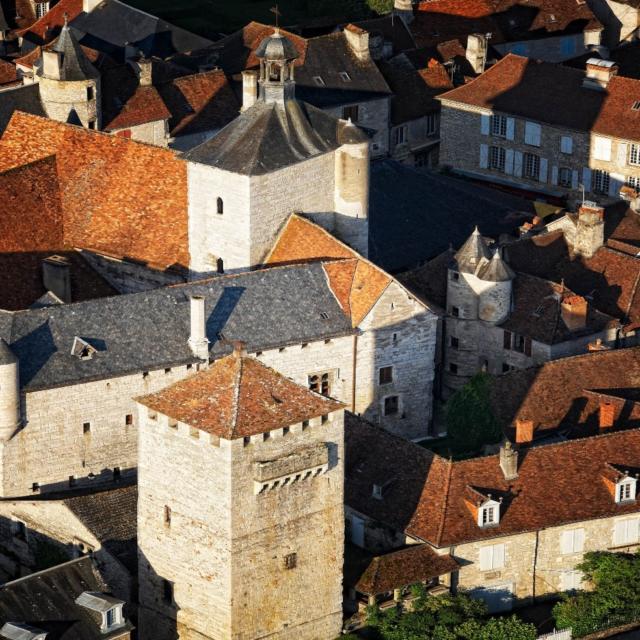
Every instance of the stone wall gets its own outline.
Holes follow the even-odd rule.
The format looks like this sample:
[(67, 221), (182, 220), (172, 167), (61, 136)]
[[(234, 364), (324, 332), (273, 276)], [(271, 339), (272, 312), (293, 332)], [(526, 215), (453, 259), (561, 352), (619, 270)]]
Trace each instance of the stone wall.
[(600, 44), (601, 32), (596, 30), (579, 33), (552, 37), (499, 44), (492, 44), (493, 48), (503, 55), (510, 53), (551, 62), (561, 62), (582, 55), (588, 51), (590, 46)]
[[(273, 431), (267, 441), (260, 433), (249, 441), (217, 439), (180, 423), (173, 429), (161, 414), (153, 421), (144, 407), (140, 407), (139, 529), (139, 561), (141, 636), (153, 629), (154, 640), (174, 639), (178, 630), (181, 639), (246, 640), (257, 638), (316, 640), (332, 640), (339, 635), (342, 620), (343, 488), (344, 463), (343, 456), (344, 423), (342, 410), (331, 414), (329, 420), (312, 419), (308, 427), (293, 424), (287, 434), (281, 429)], [(256, 494), (254, 483), (256, 463), (276, 460), (325, 442), (329, 452), (329, 468), (323, 473)], [(163, 602), (162, 579), (174, 583), (174, 604)], [(166, 523), (166, 506), (170, 508), (170, 523)]]
[[(101, 113), (100, 102), (95, 98), (100, 96), (100, 80), (72, 81), (62, 81), (39, 76), (39, 88), (41, 101), (46, 113), (49, 118), (63, 123), (70, 122), (77, 124), (74, 114), (80, 121), (85, 128), (89, 128), (90, 122), (95, 122), (95, 129), (99, 129), (101, 125)], [(88, 90), (92, 91), (92, 98), (88, 97)]]
[(133, 140), (162, 147), (167, 147), (169, 141), (168, 124), (166, 120), (157, 120), (122, 129), (110, 131), (111, 134), (117, 135), (123, 131), (129, 131)]

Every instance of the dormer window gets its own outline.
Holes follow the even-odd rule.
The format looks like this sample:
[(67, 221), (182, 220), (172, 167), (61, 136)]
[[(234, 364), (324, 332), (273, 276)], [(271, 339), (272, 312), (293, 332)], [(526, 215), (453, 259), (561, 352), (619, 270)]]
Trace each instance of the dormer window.
[(9, 640), (46, 640), (48, 634), (40, 629), (21, 623), (16, 623), (6, 622), (0, 629), (0, 636)]
[(618, 503), (634, 501), (636, 497), (636, 479), (627, 477), (617, 483), (616, 492), (616, 502)]
[(619, 465), (610, 463), (606, 463), (603, 470), (602, 477), (606, 486), (616, 503), (620, 504), (632, 502), (636, 500), (637, 483), (637, 474), (631, 475), (630, 471)]
[(73, 338), (74, 340), (72, 345), (71, 354), (81, 360), (87, 360), (92, 358), (97, 351), (97, 349), (90, 344), (85, 340), (77, 336)]
[(393, 480), (389, 480), (385, 482), (380, 484), (373, 483), (372, 496), (377, 499), (382, 500), (387, 489), (392, 484)]
[(124, 626), (125, 622), (122, 609), (124, 602), (106, 594), (84, 591), (75, 601), (76, 604), (96, 613), (101, 614), (101, 633), (108, 633), (120, 627)]
[(500, 506), (503, 499), (497, 500), (493, 499), (492, 495), (470, 485), (468, 485), (465, 492), (464, 501), (476, 520), (477, 525), (481, 528), (486, 528), (499, 525), (500, 520)]

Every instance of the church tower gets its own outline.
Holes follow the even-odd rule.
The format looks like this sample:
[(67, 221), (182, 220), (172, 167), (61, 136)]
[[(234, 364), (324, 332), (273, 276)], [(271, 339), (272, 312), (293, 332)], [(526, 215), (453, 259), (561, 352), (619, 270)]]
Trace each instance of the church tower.
[(65, 23), (58, 38), (53, 44), (42, 49), (42, 56), (36, 70), (36, 79), (39, 84), (40, 98), (47, 116), (52, 119), (62, 122), (80, 125), (86, 128), (99, 130), (101, 126), (100, 75), (88, 59), (68, 25), (65, 17)]
[(209, 368), (154, 395), (140, 398), (138, 533), (141, 637), (159, 640), (237, 640), (333, 640), (340, 635), (342, 620), (344, 429), (343, 404), (309, 391), (245, 354), (238, 345), (234, 353), (213, 363)]

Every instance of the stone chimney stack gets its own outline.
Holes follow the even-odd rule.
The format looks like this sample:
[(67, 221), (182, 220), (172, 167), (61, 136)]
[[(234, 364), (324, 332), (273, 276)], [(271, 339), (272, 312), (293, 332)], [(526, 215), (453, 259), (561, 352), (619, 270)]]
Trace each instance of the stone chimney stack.
[(206, 336), (205, 301), (204, 296), (192, 295), (190, 299), (190, 336), (188, 342), (193, 354), (202, 360), (208, 360), (209, 356), (209, 348), (208, 350), (209, 341)]
[(371, 56), (369, 45), (369, 40), (370, 36), (369, 32), (352, 24), (348, 24), (344, 29), (343, 33), (352, 51), (357, 58), (362, 61), (370, 60)]
[(602, 60), (598, 58), (589, 58), (586, 64), (586, 74), (582, 84), (584, 88), (599, 90), (605, 90), (612, 78), (617, 75), (618, 67), (613, 61)]
[(515, 480), (518, 476), (518, 452), (513, 448), (511, 443), (507, 440), (501, 445), (499, 453), (499, 464), (506, 481)]
[(470, 34), (468, 37), (465, 57), (469, 62), (476, 73), (483, 73), (485, 69), (488, 43), (487, 38), (484, 34)]
[(597, 205), (596, 203), (587, 201), (582, 204), (578, 211), (578, 219), (575, 227), (575, 231), (568, 239), (574, 252), (588, 258), (592, 257), (604, 244), (604, 208)]
[(143, 57), (137, 57), (132, 60), (132, 63), (137, 74), (140, 86), (152, 86), (153, 82), (153, 65), (151, 60)]
[(529, 443), (533, 441), (535, 429), (534, 421), (530, 420), (516, 419), (516, 443), (519, 444)]
[(102, 0), (83, 0), (83, 11), (87, 13), (89, 13), (93, 11), (99, 4), (101, 4)]
[(605, 400), (601, 399), (599, 406), (599, 428), (602, 430), (610, 429), (614, 426), (615, 418), (615, 408), (614, 404)]
[(256, 71), (250, 70), (246, 70), (242, 72), (242, 83), (243, 91), (241, 111), (245, 111), (254, 105), (257, 101), (258, 89), (258, 75)]
[(46, 290), (51, 292), (66, 304), (72, 301), (71, 288), (70, 263), (68, 259), (62, 256), (54, 255), (43, 260), (42, 265), (42, 275), (43, 285)]
[(9, 439), (21, 423), (20, 405), (19, 363), (17, 358), (4, 339), (0, 339), (0, 441)]
[(43, 61), (42, 74), (48, 78), (55, 80), (60, 80), (61, 58), (61, 54), (52, 50), (43, 49), (42, 54)]
[(575, 295), (564, 298), (561, 303), (561, 318), (570, 331), (574, 331), (585, 328), (587, 323), (588, 307), (588, 301), (582, 296)]

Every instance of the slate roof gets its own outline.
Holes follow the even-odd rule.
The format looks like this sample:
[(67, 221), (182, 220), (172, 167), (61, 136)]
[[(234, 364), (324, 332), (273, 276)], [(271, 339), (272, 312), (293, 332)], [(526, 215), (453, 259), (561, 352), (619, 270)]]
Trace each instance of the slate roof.
[(609, 83), (605, 92), (582, 87), (585, 72), (568, 67), (508, 54), (483, 74), (469, 83), (441, 95), (441, 100), (489, 108), (567, 128), (631, 140), (640, 140), (640, 113), (631, 108), (640, 94), (640, 80), (615, 76)]
[[(351, 321), (344, 313), (330, 289), (321, 263), (267, 269), (235, 275), (222, 276), (196, 283), (165, 288), (147, 292), (12, 313), (0, 313), (0, 337), (5, 338), (20, 360), (21, 384), (28, 389), (55, 387), (87, 380), (101, 379), (197, 361), (188, 346), (191, 294), (206, 296), (207, 329), (211, 356), (217, 358), (229, 352), (228, 340), (243, 340), (250, 352), (352, 334)], [(81, 337), (98, 350), (90, 360), (81, 360), (70, 354), (75, 336)]]
[(497, 237), (503, 233), (514, 233), (520, 224), (535, 215), (533, 202), (471, 182), (415, 169), (390, 160), (383, 160), (372, 163), (369, 217), (369, 259), (390, 273), (406, 270), (437, 256), (447, 249), (450, 243), (458, 247), (466, 240), (477, 223), (486, 236)]
[(586, 435), (598, 432), (598, 408), (601, 395), (621, 399), (621, 405), (616, 407), (615, 428), (640, 426), (640, 408), (637, 390), (640, 385), (640, 347), (622, 349), (594, 352), (548, 362), (538, 367), (508, 373), (491, 379), (491, 402), (493, 412), (501, 425), (507, 429), (515, 423), (516, 419), (532, 420), (537, 431), (562, 430), (572, 430), (572, 436)]
[(38, 84), (29, 84), (27, 85), (22, 85), (2, 91), (0, 99), (0, 136), (4, 132), (14, 112), (19, 111), (39, 116), (47, 116), (40, 100), (39, 88)]
[(169, 417), (209, 433), (230, 440), (264, 433), (336, 411), (344, 407), (342, 403), (313, 392), (289, 379), (255, 359), (235, 351), (231, 354), (216, 361), (208, 368), (159, 392), (136, 399), (142, 404)]
[(283, 103), (259, 101), (236, 118), (214, 137), (184, 154), (187, 160), (246, 175), (262, 175), (335, 149), (340, 146), (339, 133), (344, 124), (334, 117), (308, 104), (295, 100), (287, 100)]
[[(0, 194), (3, 200), (15, 198), (17, 208), (22, 206), (19, 198), (27, 194), (28, 201), (43, 200), (49, 202), (51, 213), (56, 212), (56, 221), (47, 220), (47, 227), (63, 239), (52, 248), (79, 247), (118, 257), (138, 260), (160, 269), (187, 267), (189, 262), (187, 218), (186, 165), (173, 151), (17, 112), (0, 140)], [(30, 242), (29, 234), (37, 234), (42, 221), (27, 209), (29, 224), (21, 220), (19, 237), (25, 243)], [(36, 162), (55, 155), (55, 167), (50, 167), (50, 181), (38, 176), (43, 168)], [(8, 179), (2, 173), (23, 166), (20, 180)], [(38, 193), (33, 193), (28, 180), (37, 178), (41, 187)]]
[(491, 258), (491, 253), (485, 240), (480, 233), (477, 225), (473, 232), (466, 241), (456, 253), (454, 258), (458, 271), (474, 274), (476, 273), (481, 264)]
[[(496, 455), (455, 462), (449, 461), (359, 420), (351, 420), (346, 429), (346, 473), (345, 502), (351, 508), (440, 548), (594, 519), (637, 513), (638, 503), (616, 503), (600, 475), (609, 463), (634, 468), (640, 456), (640, 430), (636, 429), (531, 448), (519, 454), (518, 478), (506, 482)], [(489, 528), (480, 528), (465, 500), (469, 485), (502, 498), (500, 524)], [(381, 500), (371, 497), (372, 484), (381, 480), (395, 479)]]
[(61, 54), (60, 76), (60, 80), (67, 81), (80, 81), (98, 78), (99, 73), (91, 63), (80, 46), (77, 40), (66, 23), (65, 23), (59, 36), (54, 43), (46, 48)]
[(80, 35), (79, 40), (83, 44), (109, 54), (118, 55), (127, 44), (136, 47), (145, 57), (156, 56), (164, 59), (177, 52), (183, 52), (206, 47), (212, 44), (210, 40), (194, 34), (117, 0), (102, 0), (104, 1), (89, 13), (82, 12), (69, 23)]
[(359, 21), (352, 23), (359, 27), (367, 31), (373, 36), (377, 35), (381, 35), (385, 42), (391, 43), (392, 49), (394, 55), (404, 51), (410, 50), (415, 48), (415, 43), (412, 35), (411, 30), (403, 20), (394, 15), (386, 15)]
[(107, 593), (108, 589), (93, 560), (89, 557), (83, 557), (5, 584), (0, 589), (0, 620), (7, 621), (24, 622), (47, 633), (47, 640), (99, 640), (119, 637), (125, 630), (132, 630), (130, 622), (116, 631), (103, 634), (93, 612), (75, 603), (76, 598), (86, 591), (92, 592)]

